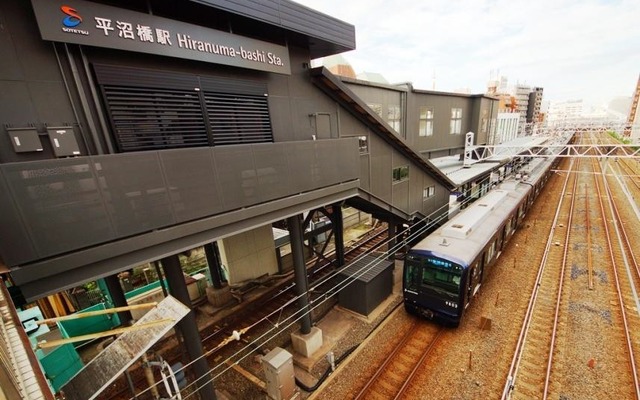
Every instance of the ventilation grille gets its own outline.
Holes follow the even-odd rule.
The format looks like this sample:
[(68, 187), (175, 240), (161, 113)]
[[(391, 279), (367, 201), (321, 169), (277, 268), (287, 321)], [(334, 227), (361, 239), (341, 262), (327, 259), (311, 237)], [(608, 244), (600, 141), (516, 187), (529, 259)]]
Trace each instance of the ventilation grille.
[(213, 142), (216, 145), (246, 144), (272, 142), (273, 139), (266, 96), (240, 95), (208, 92), (204, 94), (208, 118), (211, 125)]
[(198, 93), (194, 91), (105, 86), (104, 90), (117, 142), (121, 152), (191, 147), (208, 145), (207, 133), (202, 112)]
[(115, 139), (120, 152), (142, 151), (194, 147), (264, 143), (274, 142), (269, 114), (265, 82), (217, 78), (115, 66), (95, 65), (95, 72), (102, 90)]

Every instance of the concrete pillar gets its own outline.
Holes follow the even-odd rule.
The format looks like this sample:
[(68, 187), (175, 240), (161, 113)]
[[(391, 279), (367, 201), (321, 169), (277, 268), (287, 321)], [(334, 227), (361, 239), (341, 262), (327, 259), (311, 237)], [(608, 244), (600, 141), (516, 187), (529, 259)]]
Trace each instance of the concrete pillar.
[[(128, 306), (124, 291), (120, 285), (120, 281), (116, 273), (115, 274), (105, 277), (104, 280), (113, 303), (114, 307), (123, 307)], [(133, 318), (131, 312), (127, 310), (128, 311), (122, 311), (117, 313), (120, 320), (121, 326), (127, 326), (131, 325)]]
[[(299, 296), (298, 305), (301, 312), (305, 312), (309, 311), (308, 294), (308, 282), (306, 269), (303, 252), (303, 235), (300, 215), (296, 215), (287, 219), (287, 225), (289, 230), (291, 247), (294, 264), (294, 270), (296, 295)], [(308, 313), (301, 318), (301, 334), (309, 334), (311, 327), (311, 315)]]
[(337, 203), (332, 205), (331, 221), (333, 226), (337, 268), (344, 266), (345, 262), (344, 239), (344, 235), (343, 218), (341, 204)]
[(212, 281), (212, 286), (216, 289), (222, 289), (222, 278), (220, 270), (220, 260), (216, 242), (215, 242), (204, 245), (205, 253)]
[[(177, 326), (183, 337), (188, 356), (190, 361), (198, 359), (193, 365), (193, 371), (195, 376), (198, 380), (197, 384), (199, 393), (201, 398), (215, 400), (217, 399), (210, 373), (209, 365), (206, 358), (202, 357), (204, 353), (195, 316), (195, 311), (191, 310), (177, 325)], [(171, 295), (190, 308), (192, 307), (178, 255), (172, 255), (161, 260)]]

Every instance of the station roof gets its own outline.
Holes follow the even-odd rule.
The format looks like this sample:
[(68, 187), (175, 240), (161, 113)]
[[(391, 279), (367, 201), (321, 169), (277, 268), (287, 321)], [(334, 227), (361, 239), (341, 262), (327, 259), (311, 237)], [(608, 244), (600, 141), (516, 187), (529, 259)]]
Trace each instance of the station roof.
[(351, 24), (289, 0), (189, 0), (192, 2), (218, 9), (237, 15), (300, 34), (306, 38), (312, 59), (340, 53), (356, 49), (355, 36), (355, 27)]
[[(467, 167), (463, 167), (463, 155), (456, 155), (430, 159), (430, 161), (441, 173), (447, 177), (459, 187), (481, 176), (488, 174), (493, 170), (509, 162), (513, 157), (506, 151), (506, 147), (510, 149), (511, 154), (513, 154), (513, 148), (522, 148), (522, 151), (543, 145), (549, 141), (549, 137), (543, 136), (527, 136), (520, 137), (493, 147), (495, 148), (495, 155), (482, 161), (473, 164)], [(501, 151), (502, 146), (505, 150)]]

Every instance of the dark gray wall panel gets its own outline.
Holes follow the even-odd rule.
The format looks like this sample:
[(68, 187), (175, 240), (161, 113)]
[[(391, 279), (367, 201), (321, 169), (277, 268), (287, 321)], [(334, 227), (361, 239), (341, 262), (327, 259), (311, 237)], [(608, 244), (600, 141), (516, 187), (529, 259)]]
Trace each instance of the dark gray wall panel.
[(280, 198), (286, 196), (289, 192), (290, 185), (289, 180), (289, 169), (286, 156), (287, 156), (286, 146), (279, 146), (275, 148), (267, 143), (262, 145), (255, 145), (253, 148), (253, 154), (255, 158), (255, 167), (257, 182), (260, 192), (260, 197), (264, 200), (270, 200)]
[[(0, 196), (0, 223), (0, 227), (5, 227), (5, 229), (0, 229), (0, 242), (2, 246), (11, 249), (17, 258), (29, 257), (30, 254), (35, 254), (35, 249), (32, 244), (32, 241), (27, 230), (27, 226), (24, 224), (20, 210), (14, 200), (14, 196)], [(9, 188), (5, 181), (4, 172), (0, 170), (0, 193), (4, 193), (9, 194)], [(0, 257), (5, 263), (9, 264), (10, 261), (3, 257)]]
[[(17, 50), (13, 39), (10, 30), (5, 28), (6, 29), (0, 29), (0, 52), (3, 56), (3, 60), (0, 63), (0, 75), (1, 79), (12, 80), (17, 80), (24, 79), (21, 66), (19, 62)], [(8, 4), (4, 2), (0, 4), (0, 26), (5, 27), (9, 27), (9, 23)]]
[[(17, 60), (22, 70), (23, 79), (34, 80), (61, 81), (60, 73), (53, 48), (51, 43), (42, 40), (34, 17), (30, 1), (8, 1), (4, 0), (0, 10), (2, 13), (9, 16), (6, 21), (6, 25), (3, 25), (3, 30), (7, 29), (11, 36), (17, 53)], [(3, 53), (3, 63), (4, 59), (7, 55)]]
[(298, 128), (292, 133), (295, 135), (294, 140), (308, 140), (312, 139), (312, 136), (316, 134), (314, 123), (309, 115), (319, 112), (324, 112), (313, 98), (290, 98), (292, 111), (291, 116), (293, 124)]
[(418, 172), (418, 169), (412, 167), (412, 163), (406, 158), (394, 151), (392, 155), (393, 159), (392, 163), (392, 168), (403, 166), (409, 166), (409, 175), (408, 179), (397, 183), (392, 183), (392, 192), (393, 206), (402, 210), (410, 212), (416, 211), (415, 209), (411, 210), (409, 208), (409, 191), (410, 185), (420, 185), (422, 181), (421, 176), (421, 172)]
[(371, 191), (370, 182), (370, 158), (368, 154), (360, 156), (360, 187), (364, 190), (369, 192)]
[(176, 220), (171, 207), (167, 186), (159, 160), (157, 152), (139, 152), (130, 157), (123, 154), (107, 156), (99, 156), (93, 157), (97, 175), (114, 227), (116, 236), (126, 236), (151, 230), (161, 226), (173, 224)]
[(188, 158), (182, 152), (173, 150), (159, 152), (159, 156), (166, 179), (166, 183), (169, 190), (170, 201), (173, 206), (173, 210), (178, 221), (188, 221), (202, 216), (219, 213), (224, 209), (221, 194), (221, 187), (217, 180), (217, 175), (213, 172), (213, 155), (210, 148), (201, 148), (192, 150)]
[[(330, 177), (339, 176), (344, 164), (347, 163), (351, 166), (347, 169), (352, 169), (358, 164), (353, 162), (358, 160), (358, 153), (352, 152), (345, 154), (344, 149), (336, 148), (331, 140), (320, 140), (315, 141), (316, 155), (316, 160), (318, 160), (318, 164), (326, 164), (324, 165), (317, 165), (317, 168), (322, 168), (322, 173), (315, 173), (318, 171), (313, 170), (314, 182), (314, 187), (325, 187), (332, 184)], [(322, 162), (322, 160), (326, 160), (330, 162)]]
[(40, 259), (195, 220), (199, 220), (270, 201), (357, 179), (359, 175), (357, 139), (338, 140), (294, 142), (264, 145), (230, 146), (217, 148), (189, 149), (75, 158), (0, 165), (7, 188), (0, 191), (0, 204), (9, 215), (2, 217), (8, 222), (0, 225), (0, 238), (16, 234), (22, 240), (29, 238), (23, 246), (11, 246), (12, 241), (0, 241), (0, 257), (11, 267)]
[[(418, 182), (415, 182), (411, 179), (396, 183), (392, 184), (392, 190), (393, 206), (400, 209), (404, 211), (417, 211), (415, 210), (409, 210), (409, 187), (411, 184), (415, 184)], [(411, 170), (410, 173), (411, 176)]]
[(371, 135), (369, 139), (371, 152), (371, 191), (374, 195), (387, 202), (392, 203), (391, 183), (392, 173), (392, 148), (386, 145), (381, 139), (374, 135)]
[(288, 133), (291, 129), (291, 111), (290, 100), (288, 97), (280, 96), (272, 96), (270, 93), (268, 100), (269, 110), (271, 117), (271, 121), (274, 138), (274, 141), (279, 142), (286, 141), (289, 137)]
[(28, 87), (31, 98), (36, 109), (37, 117), (38, 121), (44, 123), (49, 126), (58, 126), (72, 124), (75, 122), (73, 111), (68, 100), (68, 96), (63, 84), (61, 81), (55, 82), (48, 82), (32, 81), (28, 83)]
[[(110, 239), (113, 235), (108, 215), (95, 180), (90, 158), (75, 158), (74, 159), (52, 160), (40, 162), (5, 164), (2, 168), (24, 221), (25, 227), (31, 234), (37, 256), (41, 257), (65, 251), (70, 248), (75, 248), (98, 243)], [(5, 261), (12, 264), (17, 257), (12, 250)]]
[(314, 148), (309, 146), (305, 146), (304, 143), (296, 142), (288, 144), (287, 159), (291, 176), (290, 181), (293, 187), (297, 187), (303, 190), (308, 190), (312, 188), (317, 175), (321, 173), (319, 162), (316, 157), (316, 152)]
[(0, 81), (0, 123), (13, 125), (15, 127), (23, 127), (30, 123), (38, 123), (37, 114), (30, 97), (29, 88), (27, 82), (21, 81)]
[(251, 146), (228, 146), (224, 148), (213, 148), (215, 171), (218, 177), (222, 191), (221, 195), (225, 209), (236, 209), (257, 203), (259, 198), (257, 177), (255, 171), (253, 152)]

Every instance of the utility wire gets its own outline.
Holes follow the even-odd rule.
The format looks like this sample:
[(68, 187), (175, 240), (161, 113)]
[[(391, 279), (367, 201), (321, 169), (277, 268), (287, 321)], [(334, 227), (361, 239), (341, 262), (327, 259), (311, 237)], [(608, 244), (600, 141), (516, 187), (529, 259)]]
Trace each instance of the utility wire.
[[(309, 303), (309, 310), (299, 309), (264, 333), (217, 365), (210, 369), (208, 374), (202, 375), (181, 390), (185, 390), (194, 385), (199, 381), (226, 364), (226, 368), (202, 384), (209, 384), (233, 367), (227, 364), (237, 364), (251, 354), (252, 351), (232, 362), (233, 358), (250, 348), (261, 347), (255, 344), (265, 336), (291, 319), (295, 318), (288, 324), (260, 343), (263, 345), (268, 342), (321, 305), (331, 297), (376, 266), (382, 260), (406, 246), (406, 242), (410, 241), (421, 235), (436, 224), (449, 217), (444, 210), (449, 207), (448, 203), (438, 209), (414, 224), (424, 222), (428, 223), (400, 241), (373, 261), (364, 266), (349, 278), (330, 288), (327, 292), (332, 295), (326, 296), (318, 303), (318, 299)], [(197, 361), (219, 350), (231, 342), (239, 340), (242, 335), (255, 326), (265, 321), (269, 322), (268, 318), (281, 310), (277, 309), (253, 324), (233, 333), (216, 346), (183, 366), (174, 373), (185, 370)], [(342, 271), (342, 269), (333, 272), (316, 283), (310, 290), (312, 290), (333, 278)], [(376, 250), (410, 231), (410, 228), (406, 228), (395, 236), (381, 243), (372, 250)], [(288, 301), (281, 309), (296, 301), (308, 293), (303, 293)], [(159, 381), (140, 392), (137, 396), (145, 393), (162, 382)], [(467, 196), (460, 205), (466, 205), (475, 199)], [(490, 180), (488, 177), (479, 182), (478, 187)], [(359, 261), (366, 255), (362, 254), (351, 263)], [(473, 188), (467, 190), (464, 194), (471, 192)], [(428, 220), (435, 214), (435, 220)], [(185, 399), (192, 395), (188, 394)]]

